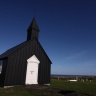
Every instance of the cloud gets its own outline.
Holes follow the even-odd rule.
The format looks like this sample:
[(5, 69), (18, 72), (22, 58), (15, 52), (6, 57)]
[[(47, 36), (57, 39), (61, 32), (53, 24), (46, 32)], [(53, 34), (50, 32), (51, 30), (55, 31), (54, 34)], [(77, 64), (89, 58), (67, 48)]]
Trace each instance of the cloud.
[(82, 52), (75, 53), (72, 55), (65, 58), (66, 59), (75, 59), (83, 56), (88, 53), (86, 52), (88, 51), (80, 51)]
[(83, 66), (81, 65), (86, 66), (94, 66), (95, 65), (96, 67), (96, 59), (92, 59), (94, 60), (89, 60), (82, 63), (79, 63), (79, 65), (80, 65)]

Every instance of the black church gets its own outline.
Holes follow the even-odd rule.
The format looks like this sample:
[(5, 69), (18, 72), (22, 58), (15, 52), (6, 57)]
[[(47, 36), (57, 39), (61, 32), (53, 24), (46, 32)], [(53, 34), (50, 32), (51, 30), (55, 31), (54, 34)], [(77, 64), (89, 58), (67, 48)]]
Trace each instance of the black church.
[(39, 32), (39, 28), (38, 26), (35, 18), (34, 17), (27, 31), (27, 40), (24, 42), (8, 50), (2, 54), (0, 56), (0, 86), (8, 86), (23, 85), (40, 84), (50, 84), (51, 65), (52, 63), (48, 56), (41, 45), (38, 39)]

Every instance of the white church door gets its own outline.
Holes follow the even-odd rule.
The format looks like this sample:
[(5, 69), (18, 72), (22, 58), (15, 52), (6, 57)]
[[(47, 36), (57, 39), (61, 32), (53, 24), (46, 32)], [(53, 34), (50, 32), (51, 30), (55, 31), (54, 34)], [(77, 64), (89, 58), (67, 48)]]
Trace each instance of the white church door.
[(27, 85), (34, 84), (38, 84), (38, 67), (40, 62), (36, 56), (34, 55), (27, 60), (27, 65), (26, 78), (25, 84)]

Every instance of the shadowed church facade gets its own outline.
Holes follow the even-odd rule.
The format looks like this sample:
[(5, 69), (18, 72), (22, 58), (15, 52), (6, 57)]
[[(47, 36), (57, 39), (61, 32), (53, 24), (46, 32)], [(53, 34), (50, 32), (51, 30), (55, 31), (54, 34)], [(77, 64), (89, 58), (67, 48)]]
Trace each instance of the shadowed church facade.
[(3, 86), (7, 86), (22, 85), (39, 84), (50, 84), (51, 65), (52, 63), (48, 56), (41, 45), (38, 39), (39, 33), (39, 28), (38, 26), (35, 18), (34, 17), (27, 31), (27, 40), (24, 42), (8, 50), (2, 54), (0, 56), (0, 71), (1, 69), (0, 76), (0, 85)]

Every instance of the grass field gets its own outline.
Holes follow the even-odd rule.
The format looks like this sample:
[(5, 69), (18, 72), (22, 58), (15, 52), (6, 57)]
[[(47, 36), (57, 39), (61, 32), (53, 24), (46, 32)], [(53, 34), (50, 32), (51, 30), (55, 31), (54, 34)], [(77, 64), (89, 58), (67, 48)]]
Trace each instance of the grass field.
[[(14, 87), (12, 88), (8, 88), (6, 89), (0, 88), (0, 96), (78, 96), (76, 95), (69, 95), (58, 93), (58, 89), (60, 92), (60, 89), (63, 93), (63, 91), (66, 92), (66, 89), (68, 93), (73, 92), (81, 94), (89, 94), (95, 96), (96, 96), (96, 82), (70, 82), (62, 80), (60, 80), (52, 79), (51, 82), (51, 87), (45, 88), (45, 90), (42, 86), (42, 89), (37, 90), (33, 88), (21, 86)], [(81, 96), (89, 96), (87, 95), (78, 95)]]
[(53, 87), (62, 89), (67, 90), (75, 91), (81, 93), (88, 94), (96, 96), (96, 81), (92, 82), (72, 82), (61, 80), (52, 79), (51, 87), (52, 86)]

